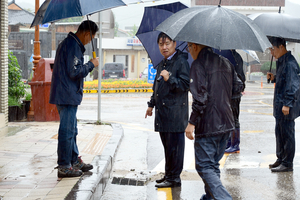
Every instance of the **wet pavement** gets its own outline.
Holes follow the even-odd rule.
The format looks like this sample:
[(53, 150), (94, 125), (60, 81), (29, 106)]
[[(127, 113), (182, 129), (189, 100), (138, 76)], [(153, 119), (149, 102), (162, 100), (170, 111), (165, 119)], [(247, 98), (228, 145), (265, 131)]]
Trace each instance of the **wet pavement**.
[[(58, 122), (10, 122), (8, 127), (0, 130), (0, 199), (8, 200), (31, 199), (94, 199), (109, 200), (113, 199), (132, 200), (142, 199), (153, 200), (198, 200), (204, 192), (204, 185), (194, 167), (193, 141), (186, 140), (185, 158), (184, 169), (182, 173), (182, 187), (174, 188), (157, 189), (154, 187), (156, 179), (160, 178), (164, 167), (163, 151), (158, 134), (153, 131), (153, 118), (144, 119), (146, 103), (150, 98), (150, 94), (102, 94), (102, 115), (103, 121), (114, 123), (113, 126), (90, 124), (87, 120), (96, 120), (97, 114), (95, 110), (97, 103), (95, 96), (86, 94), (82, 105), (78, 109), (79, 128), (78, 143), (83, 160), (94, 165), (94, 169), (80, 178), (57, 179), (56, 162), (57, 134)], [(299, 145), (300, 119), (296, 119), (296, 150), (293, 172), (272, 173), (267, 165), (276, 160), (275, 149), (275, 121), (272, 114), (273, 85), (264, 83), (263, 89), (260, 83), (247, 83), (245, 94), (242, 98), (240, 119), (241, 127), (241, 153), (226, 155), (221, 161), (221, 179), (224, 185), (235, 200), (300, 200), (300, 160)], [(144, 182), (139, 186), (133, 186), (134, 180)], [(120, 177), (125, 178), (116, 184), (113, 180)], [(127, 183), (119, 184), (126, 179), (128, 179)]]
[[(122, 131), (120, 126), (116, 125), (111, 126), (107, 125), (97, 125), (79, 121), (78, 126), (79, 133), (77, 137), (77, 142), (84, 162), (94, 164), (94, 169), (86, 173), (81, 178), (71, 178), (57, 179), (57, 173), (56, 166), (57, 156), (56, 152), (57, 148), (57, 131), (59, 126), (59, 122), (10, 122), (9, 126), (0, 130), (0, 199), (9, 200), (32, 199), (89, 199), (93, 195), (98, 195), (100, 197), (103, 191), (100, 186), (106, 184), (110, 174), (114, 155), (122, 135)], [(114, 130), (120, 130), (117, 134)]]

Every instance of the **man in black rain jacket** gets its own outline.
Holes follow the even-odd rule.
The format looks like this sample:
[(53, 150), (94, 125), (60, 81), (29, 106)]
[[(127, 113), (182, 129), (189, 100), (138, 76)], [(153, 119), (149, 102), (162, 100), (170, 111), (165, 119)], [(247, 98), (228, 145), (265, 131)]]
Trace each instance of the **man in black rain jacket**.
[(272, 55), (277, 59), (276, 66), (276, 76), (269, 72), (267, 78), (270, 78), (272, 82), (276, 82), (274, 94), (273, 111), (273, 115), (276, 120), (275, 132), (276, 140), (276, 153), (277, 159), (275, 163), (269, 165), (272, 172), (280, 172), (293, 171), (293, 161), (295, 153), (295, 124), (294, 120), (299, 116), (299, 110), (300, 105), (299, 98), (299, 90), (300, 84), (299, 75), (299, 66), (293, 55), (291, 55), (291, 52), (286, 50), (286, 42), (283, 38), (272, 37), (268, 38), (273, 46), (270, 50)]
[(184, 134), (185, 128), (188, 122), (188, 100), (189, 78), (189, 65), (187, 61), (188, 57), (188, 54), (175, 49), (177, 43), (164, 33), (160, 33), (157, 41), (160, 51), (164, 58), (158, 66), (155, 81), (153, 87), (153, 93), (149, 102), (145, 117), (152, 116), (152, 111), (155, 107), (155, 131), (160, 133), (161, 140), (164, 146), (165, 158), (165, 176), (161, 179), (155, 181), (159, 184), (154, 185), (159, 188), (170, 187), (176, 187), (181, 186), (181, 181), (180, 177), (183, 167), (185, 140)]
[(203, 200), (209, 199), (224, 200), (232, 200), (232, 198), (221, 182), (220, 177), (219, 161), (223, 157), (229, 135), (235, 128), (233, 115), (231, 107), (231, 102), (232, 94), (241, 91), (243, 87), (242, 82), (238, 78), (229, 60), (214, 53), (211, 48), (200, 44), (192, 43), (188, 43), (188, 50), (194, 60), (191, 66), (190, 75), (190, 90), (193, 96), (192, 111), (186, 131), (186, 136), (193, 141), (194, 138), (193, 133), (195, 129), (195, 143), (194, 141), (196, 169), (205, 184), (205, 194), (200, 198)]

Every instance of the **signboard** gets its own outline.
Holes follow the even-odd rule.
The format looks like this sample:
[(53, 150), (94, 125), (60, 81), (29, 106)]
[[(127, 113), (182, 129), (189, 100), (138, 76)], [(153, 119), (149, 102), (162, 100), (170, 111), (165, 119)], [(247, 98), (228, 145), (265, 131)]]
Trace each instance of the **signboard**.
[(40, 28), (49, 28), (49, 23), (45, 23), (47, 24), (40, 25)]
[(129, 38), (127, 41), (127, 46), (142, 46), (142, 44), (139, 39), (135, 38)]
[(22, 40), (8, 40), (8, 49), (11, 50), (22, 50), (24, 49), (23, 42)]
[(153, 85), (154, 81), (156, 74), (156, 69), (153, 68), (153, 64), (149, 64), (148, 67), (148, 83), (152, 83)]

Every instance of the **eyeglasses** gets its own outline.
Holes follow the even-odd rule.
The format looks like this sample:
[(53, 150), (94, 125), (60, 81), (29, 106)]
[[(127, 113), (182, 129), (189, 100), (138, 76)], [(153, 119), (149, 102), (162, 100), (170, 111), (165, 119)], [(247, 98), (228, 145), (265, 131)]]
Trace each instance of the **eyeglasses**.
[(189, 44), (189, 46), (188, 44), (186, 48), (185, 48), (188, 53), (190, 52), (189, 47), (193, 46), (191, 45), (193, 44)]

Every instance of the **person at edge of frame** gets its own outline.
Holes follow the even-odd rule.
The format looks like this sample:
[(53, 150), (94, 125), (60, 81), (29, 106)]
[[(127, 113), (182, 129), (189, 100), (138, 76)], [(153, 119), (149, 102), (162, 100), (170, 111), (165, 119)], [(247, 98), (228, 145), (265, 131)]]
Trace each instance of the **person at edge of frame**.
[(297, 62), (291, 52), (286, 50), (286, 42), (284, 38), (274, 37), (267, 37), (272, 45), (270, 49), (272, 56), (277, 59), (276, 64), (276, 76), (272, 73), (268, 72), (267, 74), (267, 78), (276, 83), (275, 87), (273, 103), (273, 115), (276, 121), (275, 129), (276, 147), (276, 153), (277, 159), (275, 163), (268, 165), (272, 172), (282, 172), (293, 171), (293, 161), (295, 154), (295, 119), (299, 116), (300, 106), (300, 89), (299, 91), (300, 83), (299, 74), (300, 70)]

